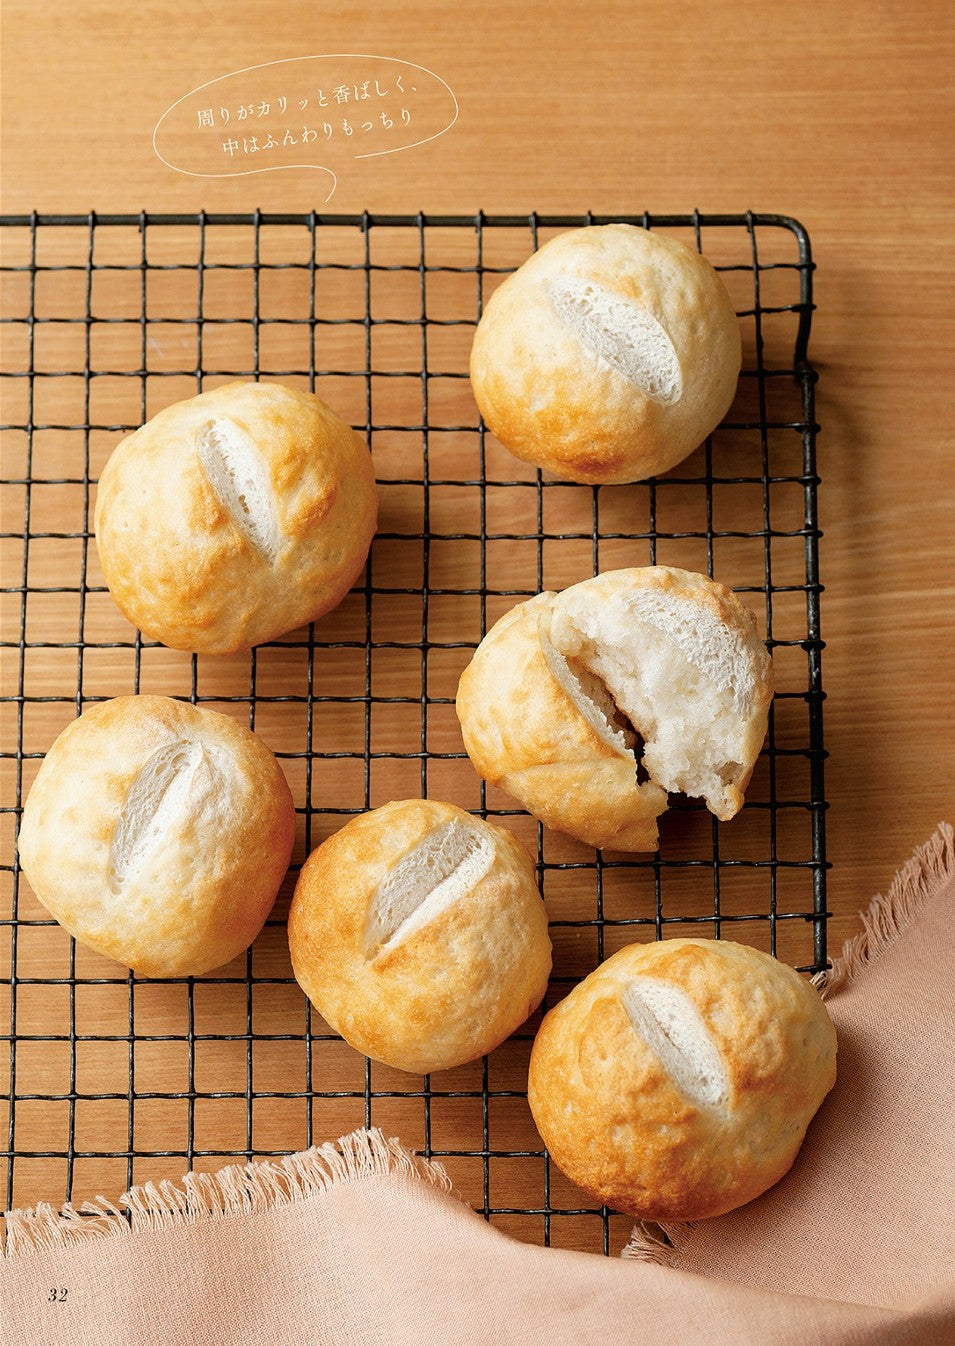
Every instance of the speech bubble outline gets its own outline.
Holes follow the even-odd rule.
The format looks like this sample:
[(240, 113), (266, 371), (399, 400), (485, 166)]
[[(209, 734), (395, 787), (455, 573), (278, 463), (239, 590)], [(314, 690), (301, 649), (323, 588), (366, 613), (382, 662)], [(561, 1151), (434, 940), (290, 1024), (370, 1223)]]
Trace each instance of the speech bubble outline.
[(351, 156), (353, 160), (376, 157), (418, 147), (440, 137), (454, 126), (459, 116), (459, 104), (454, 92), (444, 79), (426, 66), (400, 58), (369, 53), (325, 53), (279, 59), (242, 68), (214, 78), (192, 89), (178, 99), (163, 112), (154, 127), (152, 137), (152, 149), (162, 163), (174, 171), (185, 175), (206, 178), (223, 178), (300, 168), (327, 173), (332, 179), (332, 185), (325, 202), (330, 201), (337, 187), (338, 177), (334, 170), (323, 164), (305, 162), (285, 163), (219, 173), (200, 172), (180, 167), (166, 159), (158, 148), (157, 139), (161, 126), (181, 104), (206, 89), (238, 76), (280, 65), (295, 65), (316, 60), (361, 59), (384, 61), (422, 71), (444, 87), (451, 99), (454, 111), (451, 120), (438, 131), (415, 142)]

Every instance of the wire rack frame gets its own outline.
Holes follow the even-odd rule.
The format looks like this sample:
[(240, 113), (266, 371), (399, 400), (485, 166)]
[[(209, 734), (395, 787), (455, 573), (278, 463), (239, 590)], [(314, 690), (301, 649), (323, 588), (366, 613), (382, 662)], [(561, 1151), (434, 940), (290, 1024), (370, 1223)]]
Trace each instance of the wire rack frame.
[[(548, 546), (583, 543), (596, 574), (605, 544), (640, 545), (652, 565), (666, 544), (702, 544), (708, 574), (723, 542), (755, 542), (763, 554), (761, 581), (732, 585), (761, 601), (770, 649), (805, 655), (804, 685), (776, 692), (765, 752), (766, 790), (742, 811), (769, 821), (757, 853), (727, 856), (723, 828), (691, 802), (676, 803), (677, 823), (695, 826), (693, 846), (642, 858), (554, 852), (542, 826), (535, 825), (538, 875), (545, 895), (558, 880), (589, 883), (588, 895), (552, 919), (554, 935), (591, 936), (589, 967), (626, 937), (659, 937), (703, 924), (717, 937), (763, 924), (771, 951), (790, 922), (811, 931), (811, 948), (797, 966), (815, 972), (826, 964), (825, 814), (814, 372), (808, 360), (813, 266), (807, 231), (792, 218), (760, 214), (627, 217), (642, 228), (687, 231), (702, 252), (716, 233), (738, 240), (743, 252), (717, 269), (752, 286), (738, 316), (752, 324), (753, 356), (740, 381), (755, 392), (754, 414), (726, 422), (720, 432), (756, 436), (755, 467), (732, 472), (711, 436), (683, 474), (639, 485), (646, 526), (604, 523), (608, 487), (580, 488), (508, 467), (473, 412), (449, 423), (438, 419), (432, 396), (438, 378), (467, 387), (466, 366), (435, 370), (431, 349), (442, 329), (474, 329), (489, 283), (510, 271), (553, 230), (611, 222), (604, 217), (255, 214), (5, 216), (0, 231), (22, 249), (0, 274), (26, 286), (25, 309), (3, 317), (3, 333), (26, 332), (22, 356), (3, 359), (3, 384), (26, 387), (15, 416), (0, 427), (23, 438), (22, 466), (1, 476), (5, 491), (22, 491), (22, 524), (1, 533), (7, 550), (1, 592), (7, 604), (2, 704), (7, 723), (0, 760), (7, 772), (2, 812), (14, 837), (25, 795), (23, 769), (43, 756), (25, 743), (25, 717), (32, 708), (65, 704), (76, 711), (107, 696), (84, 686), (91, 651), (131, 651), (132, 681), (107, 694), (139, 690), (154, 643), (128, 628), (109, 640), (90, 634), (89, 605), (103, 590), (90, 565), (93, 438), (132, 430), (150, 415), (148, 389), (165, 379), (191, 380), (198, 392), (210, 377), (286, 377), (322, 391), (327, 379), (350, 380), (363, 390), (363, 406), (353, 422), (375, 448), (393, 431), (419, 440), (421, 473), (389, 475), (382, 485), (421, 490), (420, 529), (383, 529), (375, 546), (415, 544), (421, 556), (416, 583), (389, 582), (372, 557), (356, 595), (353, 630), (327, 634), (325, 622), (250, 652), (245, 689), (205, 694), (200, 659), (186, 655), (176, 696), (246, 709), (253, 730), (267, 713), (303, 710), (302, 747), (276, 751), (286, 768), (302, 767), (296, 796), (303, 855), (314, 845), (317, 817), (334, 825), (374, 804), (373, 774), (381, 762), (417, 764), (419, 792), (426, 796), (436, 766), (464, 760), (460, 747), (434, 748), (430, 719), (454, 697), (431, 692), (431, 668), (440, 655), (467, 658), (499, 609), (546, 587)], [(327, 1138), (321, 1105), (344, 1100), (371, 1126), (384, 1099), (420, 1108), (420, 1148), (430, 1157), (478, 1165), (469, 1195), (485, 1219), (532, 1218), (517, 1231), (549, 1244), (566, 1217), (591, 1217), (598, 1235), (575, 1243), (610, 1250), (612, 1212), (572, 1199), (534, 1135), (518, 1127), (506, 1145), (492, 1144), (497, 1106), (526, 1099), (520, 1078), (501, 1088), (487, 1057), (464, 1079), (392, 1077), (382, 1081), (366, 1060), (360, 1078), (332, 1088), (319, 1058), (337, 1040), (307, 1004), (295, 1030), (263, 1032), (256, 1024), (255, 995), (265, 987), (294, 987), (287, 969), (262, 974), (250, 953), (217, 976), (180, 979), (185, 999), (175, 1031), (143, 1031), (135, 1016), (145, 978), (80, 965), (71, 939), (65, 976), (17, 957), (23, 939), (54, 923), (24, 905), (18, 862), (12, 851), (2, 864), (10, 963), (7, 1206), (52, 1197), (17, 1180), (18, 1164), (58, 1164), (64, 1201), (75, 1197), (77, 1164), (96, 1159), (123, 1165), (127, 1185), (150, 1175), (137, 1165), (181, 1158), (183, 1167), (277, 1154)], [(187, 1066), (181, 1088), (147, 1089), (137, 1082), (138, 1053), (148, 1044), (185, 1046)], [(29, 603), (42, 593), (76, 596), (77, 628), (55, 639), (32, 638)], [(255, 1130), (255, 1105), (268, 1099), (303, 1103), (304, 1135), (264, 1145)], [(211, 1088), (198, 1076), (197, 1053), (210, 1043), (244, 1046), (244, 1079), (234, 1088)], [(77, 1108), (110, 1103), (126, 1106), (125, 1143), (95, 1145), (77, 1138)], [(75, 471), (44, 476), (35, 471), (34, 442), (47, 433), (79, 435), (83, 453)], [(74, 651), (76, 690), (33, 692), (30, 660), (36, 651)], [(180, 1144), (144, 1145), (138, 1123), (140, 1111), (156, 1100), (183, 1105)], [(107, 375), (139, 388), (136, 414), (112, 422), (94, 416), (93, 381)], [(314, 802), (317, 774), (349, 761), (360, 765), (360, 799), (346, 807)], [(254, 1053), (301, 1046), (300, 1088), (261, 1088)], [(42, 585), (33, 582), (30, 551), (50, 541), (78, 543), (78, 571)], [(35, 527), (35, 495), (46, 488), (76, 490), (80, 516), (73, 530)], [(292, 316), (263, 312), (262, 280), (281, 271), (304, 277), (307, 303)], [(66, 1025), (18, 1023), (18, 1002), (29, 987), (66, 990)], [(541, 1199), (507, 1202), (494, 1192), (495, 1166), (505, 1159), (532, 1161)], [(82, 359), (60, 368), (40, 367), (37, 340), (48, 323), (82, 332)], [(418, 662), (418, 690), (379, 692), (372, 660), (383, 649), (409, 654)], [(96, 987), (127, 1009), (125, 1026), (88, 1032), (78, 1023), (77, 996)], [(44, 314), (37, 309), (37, 280), (74, 274), (83, 284), (81, 312)], [(156, 318), (150, 311), (150, 284), (165, 272), (191, 278), (195, 307)], [(251, 312), (211, 317), (207, 300), (211, 278), (251, 276)], [(419, 740), (401, 750), (376, 747), (376, 715), (406, 707), (419, 712)], [(210, 1144), (197, 1109), (210, 1101), (234, 1101), (245, 1113), (244, 1136)], [(710, 914), (668, 907), (664, 890), (680, 874), (708, 875), (713, 890)], [(429, 311), (430, 291), (438, 277), (473, 278), (471, 313), (440, 317)], [(364, 312), (332, 317), (322, 309), (322, 283), (335, 272), (358, 278)], [(38, 389), (74, 377), (82, 382), (82, 416), (38, 416)], [(205, 987), (244, 997), (245, 1022), (230, 1032), (205, 1029)], [(260, 669), (272, 650), (301, 652), (304, 673), (291, 690), (263, 691)], [(476, 602), (478, 628), (455, 639), (432, 630), (432, 614), (444, 599)], [(94, 282), (105, 272), (124, 278), (136, 289), (138, 312), (100, 313), (94, 300)], [(400, 316), (376, 317), (372, 286), (390, 276), (416, 279), (415, 300)], [(344, 329), (361, 332), (361, 349), (346, 367), (326, 366), (316, 356), (316, 333)], [(375, 390), (388, 380), (415, 380), (420, 414), (379, 418)], [(377, 368), (375, 334), (385, 325), (416, 334), (417, 356), (392, 368)], [(717, 496), (728, 487), (756, 492), (757, 516), (748, 527), (717, 526)], [(321, 707), (358, 710), (347, 747), (324, 748), (313, 725)], [(407, 599), (420, 604), (420, 630), (400, 639), (377, 634), (377, 611)], [(308, 358), (287, 368), (263, 357), (264, 338), (278, 327), (306, 335)], [(124, 1050), (127, 1070), (93, 1088), (83, 1076), (84, 1053), (112, 1043)], [(476, 503), (476, 527), (445, 526), (435, 503), (443, 488), (468, 490)], [(156, 368), (154, 330), (195, 332), (194, 359)], [(436, 547), (477, 548), (472, 582), (448, 583), (436, 561)], [(99, 361), (93, 335), (110, 325), (135, 344), (135, 358), (113, 368)], [(437, 468), (435, 444), (445, 435), (469, 437), (476, 472)], [(249, 366), (215, 360), (212, 337), (229, 328), (251, 335)], [(321, 690), (322, 660), (355, 656), (358, 684), (346, 692)], [(468, 1110), (470, 1143), (435, 1136), (434, 1110), (451, 1104)], [(36, 1077), (17, 1063), (34, 1044), (65, 1047), (58, 1075)], [(36, 1106), (65, 1108), (60, 1145), (30, 1143)], [(138, 256), (98, 261), (98, 242), (113, 229), (135, 230)], [(781, 854), (780, 832), (794, 812), (808, 818), (807, 852), (792, 860)], [(667, 530), (662, 492), (695, 493), (699, 516)], [(768, 357), (767, 324), (781, 315), (794, 325), (791, 361)], [(731, 904), (727, 884), (739, 873), (769, 880), (758, 903)], [(216, 259), (208, 240), (231, 230), (251, 239), (251, 257)], [(530, 560), (500, 578), (488, 552), (499, 544), (531, 547)], [(307, 244), (304, 260), (263, 252), (263, 234), (284, 231)], [(474, 812), (514, 823), (524, 815), (481, 785)], [(195, 250), (191, 260), (153, 260), (149, 248), (156, 237), (184, 238)], [(617, 878), (645, 882), (647, 902), (623, 911), (609, 890)], [(773, 548), (782, 540), (799, 548), (802, 574), (777, 580)], [(797, 597), (804, 629), (780, 635), (774, 627), (774, 604)], [(43, 260), (49, 234), (86, 240), (78, 260)], [(798, 741), (777, 742), (777, 717), (789, 702), (805, 710)], [(378, 236), (414, 240), (413, 256), (378, 262), (373, 247)], [(762, 262), (760, 241), (780, 234), (795, 243), (795, 260)], [(801, 518), (774, 526), (773, 504), (790, 487), (798, 493)], [(501, 491), (532, 502), (501, 527), (492, 516)], [(561, 967), (559, 957), (547, 1005), (589, 968)], [(795, 438), (799, 461), (777, 466), (775, 440), (781, 433)], [(775, 416), (775, 391), (783, 383), (796, 389), (796, 410)], [(570, 514), (552, 528), (549, 500), (574, 491)], [(797, 762), (807, 766), (806, 787), (787, 796), (786, 768)], [(807, 884), (805, 900), (779, 900), (781, 875)], [(765, 297), (766, 285), (781, 278), (796, 285), (778, 304)], [(513, 236), (515, 256), (499, 259), (490, 239)], [(533, 1022), (511, 1040), (525, 1049), (533, 1037)], [(351, 239), (345, 261), (325, 240)], [(285, 921), (275, 916), (266, 927), (280, 934)]]

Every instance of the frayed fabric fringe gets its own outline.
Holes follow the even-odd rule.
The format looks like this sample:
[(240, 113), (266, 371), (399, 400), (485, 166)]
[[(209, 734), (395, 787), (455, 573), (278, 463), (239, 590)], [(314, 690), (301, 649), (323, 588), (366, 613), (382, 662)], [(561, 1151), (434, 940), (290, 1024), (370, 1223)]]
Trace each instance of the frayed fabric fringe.
[[(894, 942), (914, 920), (923, 905), (943, 884), (955, 875), (955, 833), (951, 824), (942, 822), (924, 845), (920, 847), (896, 875), (887, 892), (876, 896), (862, 916), (863, 930), (847, 941), (829, 969), (813, 977), (813, 983), (825, 1000), (853, 981)], [(662, 1225), (644, 1221), (635, 1224), (629, 1242), (621, 1253), (621, 1257), (668, 1266), (678, 1266), (680, 1255), (698, 1225), (691, 1223)]]
[(189, 1172), (178, 1185), (167, 1179), (132, 1188), (115, 1203), (100, 1197), (77, 1208), (67, 1205), (60, 1210), (43, 1203), (33, 1209), (7, 1212), (4, 1256), (8, 1258), (67, 1247), (95, 1237), (129, 1236), (138, 1232), (166, 1230), (189, 1223), (255, 1213), (298, 1202), (337, 1184), (352, 1182), (376, 1175), (396, 1174), (418, 1177), (439, 1190), (453, 1194), (451, 1182), (442, 1166), (417, 1155), (376, 1129), (359, 1129), (333, 1142), (277, 1160), (227, 1166), (214, 1174)]
[(688, 1238), (696, 1227), (695, 1223), (663, 1224), (641, 1221), (634, 1226), (629, 1241), (620, 1254), (621, 1258), (651, 1263), (662, 1266), (674, 1266)]
[(863, 930), (846, 942), (830, 969), (816, 975), (813, 981), (823, 998), (829, 997), (845, 984), (854, 980), (869, 963), (877, 959), (912, 922), (925, 902), (941, 884), (955, 875), (955, 833), (951, 824), (941, 822), (930, 839), (916, 851), (895, 877), (888, 891), (875, 897), (862, 917)]

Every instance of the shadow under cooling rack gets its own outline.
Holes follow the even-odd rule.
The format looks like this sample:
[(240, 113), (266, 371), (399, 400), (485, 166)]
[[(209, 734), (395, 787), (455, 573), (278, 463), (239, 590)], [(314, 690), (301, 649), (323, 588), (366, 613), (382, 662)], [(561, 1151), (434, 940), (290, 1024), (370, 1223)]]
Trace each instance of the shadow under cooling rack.
[[(808, 971), (826, 964), (826, 923), (822, 700), (813, 371), (808, 361), (813, 275), (808, 237), (798, 222), (772, 215), (644, 216), (629, 220), (698, 246), (721, 271), (739, 314), (745, 359), (737, 397), (723, 425), (675, 471), (646, 483), (596, 488), (551, 481), (507, 453), (481, 425), (466, 376), (473, 329), (494, 286), (552, 234), (599, 218), (256, 215), (27, 217), (2, 219), (2, 646), (3, 928), (10, 966), (7, 1205), (111, 1195), (135, 1182), (298, 1149), (371, 1123), (445, 1162), (456, 1185), (488, 1219), (524, 1239), (608, 1252), (624, 1242), (630, 1222), (590, 1203), (551, 1166), (526, 1108), (526, 1064), (539, 1016), (488, 1058), (440, 1075), (413, 1077), (362, 1060), (312, 1012), (291, 976), (284, 925), (291, 885), (306, 853), (350, 816), (391, 799), (427, 794), (505, 821), (536, 855), (556, 953), (548, 1005), (624, 943), (676, 934), (716, 935), (757, 945)], [(673, 564), (713, 574), (745, 596), (774, 654), (778, 681), (767, 742), (739, 817), (723, 825), (689, 801), (674, 801), (655, 857), (605, 856), (547, 831), (478, 779), (465, 758), (452, 706), (458, 677), (487, 628), (519, 598), (622, 565)], [(96, 479), (116, 443), (164, 405), (235, 378), (262, 377), (314, 389), (370, 440), (381, 489), (381, 522), (364, 578), (337, 610), (316, 625), (232, 658), (195, 658), (146, 641), (120, 616), (104, 586), (90, 529)], [(278, 754), (296, 797), (298, 827), (292, 870), (268, 925), (249, 953), (211, 976), (152, 983), (77, 947), (48, 916), (18, 872), (14, 844), (22, 803), (51, 740), (90, 702), (138, 691), (181, 697), (242, 717)]]

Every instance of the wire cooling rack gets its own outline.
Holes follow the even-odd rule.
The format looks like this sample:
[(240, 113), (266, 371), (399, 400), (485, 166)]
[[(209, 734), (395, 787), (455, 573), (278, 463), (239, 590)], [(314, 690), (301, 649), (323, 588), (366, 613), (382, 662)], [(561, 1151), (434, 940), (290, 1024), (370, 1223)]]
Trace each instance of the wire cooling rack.
[[(12, 1206), (112, 1194), (135, 1182), (301, 1148), (374, 1124), (445, 1163), (458, 1187), (484, 1216), (523, 1239), (606, 1252), (623, 1242), (629, 1221), (591, 1203), (550, 1164), (525, 1105), (526, 1062), (539, 1015), (485, 1061), (419, 1079), (362, 1060), (312, 1012), (291, 976), (284, 925), (291, 885), (307, 852), (349, 816), (392, 799), (427, 794), (506, 821), (532, 848), (552, 924), (556, 965), (547, 1005), (623, 943), (683, 934), (739, 938), (810, 971), (825, 965), (825, 852), (813, 369), (808, 362), (812, 269), (808, 235), (796, 221), (772, 215), (636, 217), (629, 222), (695, 243), (718, 266), (734, 298), (745, 340), (740, 391), (725, 423), (680, 468), (648, 483), (596, 488), (553, 482), (507, 454), (481, 426), (466, 377), (473, 327), (492, 288), (550, 235), (601, 218), (256, 215), (20, 217), (1, 220), (3, 301), (2, 638), (3, 904), (10, 993), (6, 1203)], [(520, 598), (617, 566), (658, 562), (707, 571), (737, 589), (756, 612), (774, 654), (778, 684), (767, 741), (741, 814), (727, 825), (685, 800), (664, 817), (658, 856), (605, 856), (544, 830), (473, 774), (452, 711), (457, 678), (487, 627)], [(370, 440), (381, 487), (381, 522), (363, 582), (322, 622), (240, 656), (201, 659), (154, 645), (126, 624), (106, 592), (89, 529), (95, 481), (114, 444), (162, 406), (228, 380), (263, 376), (314, 389)], [(89, 703), (137, 690), (182, 697), (246, 719), (280, 757), (295, 795), (299, 821), (292, 871), (267, 927), (248, 954), (210, 976), (153, 983), (76, 946), (38, 903), (18, 871), (14, 843), (22, 804), (43, 754), (59, 731)]]

